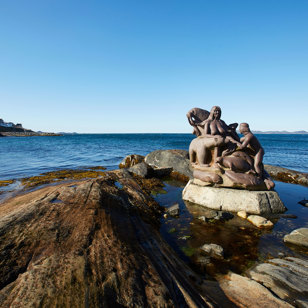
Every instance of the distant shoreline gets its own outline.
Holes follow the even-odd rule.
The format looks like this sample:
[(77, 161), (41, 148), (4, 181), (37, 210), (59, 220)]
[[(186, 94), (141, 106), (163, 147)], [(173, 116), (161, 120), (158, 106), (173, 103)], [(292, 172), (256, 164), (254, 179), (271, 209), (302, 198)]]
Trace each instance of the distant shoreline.
[(62, 136), (62, 134), (52, 133), (45, 133), (27, 132), (1, 132), (0, 135), (0, 137), (24, 137), (41, 136)]

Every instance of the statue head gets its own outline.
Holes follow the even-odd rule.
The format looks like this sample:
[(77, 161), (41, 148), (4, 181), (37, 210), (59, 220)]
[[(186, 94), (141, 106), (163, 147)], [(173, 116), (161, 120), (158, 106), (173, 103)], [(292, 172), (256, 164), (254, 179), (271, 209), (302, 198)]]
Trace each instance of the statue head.
[(239, 129), (240, 133), (243, 134), (246, 132), (250, 132), (250, 129), (248, 124), (246, 123), (241, 123)]
[(213, 106), (210, 112), (210, 114), (208, 118), (208, 119), (212, 120), (216, 119), (220, 119), (221, 115), (221, 108), (218, 106)]

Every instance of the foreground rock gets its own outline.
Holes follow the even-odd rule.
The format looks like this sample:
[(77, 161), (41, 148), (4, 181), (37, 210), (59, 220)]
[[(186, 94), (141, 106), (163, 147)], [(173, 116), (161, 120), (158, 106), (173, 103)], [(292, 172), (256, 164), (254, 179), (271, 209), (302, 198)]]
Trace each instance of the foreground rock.
[(266, 307), (289, 308), (293, 307), (291, 305), (276, 297), (266, 288), (257, 282), (246, 277), (241, 276), (234, 273), (230, 273), (222, 279), (220, 285), (223, 290), (230, 300), (231, 300), (240, 307), (247, 307), (262, 308)]
[(298, 184), (308, 186), (308, 174), (306, 173), (296, 171), (276, 166), (266, 165), (264, 165), (265, 169), (273, 179), (283, 182)]
[(184, 189), (182, 194), (183, 200), (189, 201), (212, 209), (225, 211), (236, 212), (244, 211), (250, 214), (258, 214), (283, 213), (286, 209), (276, 191), (256, 191), (240, 190), (224, 188), (218, 188), (199, 185), (198, 180), (194, 179), (195, 180), (190, 180)]
[(216, 305), (204, 290), (210, 290), (206, 284), (195, 285), (195, 281), (200, 281), (184, 263), (180, 261), (161, 238), (157, 227), (161, 210), (159, 206), (142, 187), (142, 181), (131, 177), (125, 170), (107, 173), (99, 179), (47, 187), (9, 200), (0, 205), (0, 307), (120, 307), (212, 307)]
[(297, 245), (307, 247), (308, 249), (308, 228), (300, 228), (295, 230), (294, 230), (289, 234), (284, 236), (284, 242)]
[(261, 283), (277, 296), (293, 305), (308, 307), (308, 261), (302, 260), (297, 258), (289, 257), (284, 259), (273, 259), (268, 261), (268, 263), (259, 264), (249, 271), (248, 275), (257, 282)]

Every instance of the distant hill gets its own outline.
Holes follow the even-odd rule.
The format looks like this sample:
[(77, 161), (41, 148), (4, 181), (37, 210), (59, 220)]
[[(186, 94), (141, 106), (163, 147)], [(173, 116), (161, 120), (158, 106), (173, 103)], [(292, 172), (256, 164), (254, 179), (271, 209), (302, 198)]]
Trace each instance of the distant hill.
[(303, 130), (301, 131), (296, 131), (292, 132), (286, 131), (251, 131), (255, 134), (308, 134), (308, 132)]

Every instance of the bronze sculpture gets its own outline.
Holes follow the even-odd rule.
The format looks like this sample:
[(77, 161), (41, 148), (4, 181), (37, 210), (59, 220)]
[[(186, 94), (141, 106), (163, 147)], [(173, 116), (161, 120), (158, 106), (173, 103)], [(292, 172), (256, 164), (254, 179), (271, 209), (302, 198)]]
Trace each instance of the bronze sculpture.
[[(195, 179), (199, 179), (207, 185), (211, 185), (224, 187), (243, 188), (253, 190), (272, 189), (275, 185), (263, 168), (263, 161), (264, 150), (256, 137), (250, 130), (248, 123), (241, 123), (240, 128), (240, 133), (244, 135), (240, 140), (236, 132), (238, 124), (234, 123), (227, 125), (221, 118), (221, 108), (217, 106), (213, 106), (207, 117), (203, 109), (197, 108), (191, 109), (187, 114), (190, 123), (194, 128), (194, 134), (198, 137), (192, 140), (189, 149), (190, 161), (194, 170), (193, 174)], [(207, 119), (200, 121), (200, 114)], [(196, 112), (199, 116), (194, 117), (192, 112)]]

